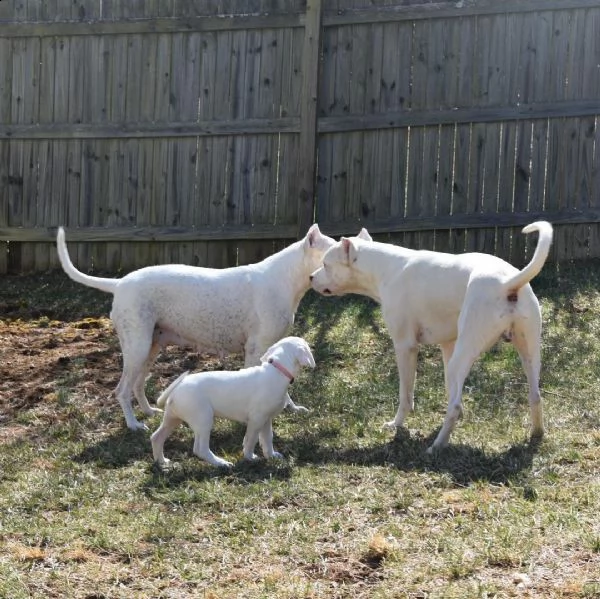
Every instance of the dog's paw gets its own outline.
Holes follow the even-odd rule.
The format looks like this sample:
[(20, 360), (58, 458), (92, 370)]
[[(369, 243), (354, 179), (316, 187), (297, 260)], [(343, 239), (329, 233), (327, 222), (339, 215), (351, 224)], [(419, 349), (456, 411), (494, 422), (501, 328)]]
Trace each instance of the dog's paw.
[(156, 465), (159, 470), (164, 471), (172, 470), (174, 468), (174, 464), (170, 459), (164, 458), (160, 461), (155, 462)]
[(231, 468), (233, 467), (233, 463), (223, 459), (219, 459), (214, 465), (221, 468)]
[(395, 421), (392, 420), (387, 422), (382, 425), (382, 430), (387, 431), (397, 431), (395, 430), (399, 427), (398, 426)]
[(284, 459), (284, 455), (278, 452), (274, 451), (272, 456), (270, 456), (274, 459)]
[(135, 431), (149, 431), (149, 427), (144, 423), (137, 420), (134, 421), (130, 423), (127, 423), (127, 426), (130, 430)]
[(304, 406), (296, 405), (294, 410), (292, 411), (295, 413), (301, 413), (305, 414), (310, 412), (311, 410), (308, 408)]

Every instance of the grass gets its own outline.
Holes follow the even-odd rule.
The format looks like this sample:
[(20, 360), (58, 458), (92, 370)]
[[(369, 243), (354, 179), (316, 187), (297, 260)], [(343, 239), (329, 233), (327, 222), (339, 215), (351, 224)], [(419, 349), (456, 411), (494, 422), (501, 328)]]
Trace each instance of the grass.
[[(85, 355), (66, 372), (57, 370), (54, 395), (17, 411), (0, 426), (15, 433), (4, 435), (0, 463), (0, 596), (17, 599), (33, 597), (130, 598), (145, 597), (263, 598), (528, 597), (600, 597), (600, 387), (597, 363), (600, 352), (600, 264), (588, 263), (547, 269), (534, 281), (544, 314), (542, 387), (548, 435), (540, 443), (529, 443), (525, 379), (512, 346), (501, 343), (476, 363), (465, 387), (465, 413), (447, 449), (435, 457), (424, 454), (442, 422), (445, 404), (441, 358), (436, 348), (424, 348), (420, 355), (415, 410), (408, 420), (408, 429), (394, 436), (380, 428), (395, 413), (398, 383), (392, 348), (376, 305), (358, 297), (327, 299), (309, 293), (302, 302), (293, 333), (305, 336), (314, 349), (318, 369), (302, 374), (291, 390), (294, 400), (311, 408), (310, 416), (283, 414), (275, 420), (275, 447), (287, 457), (282, 461), (240, 462), (242, 427), (219, 421), (212, 436), (215, 452), (237, 462), (230, 472), (213, 468), (191, 456), (191, 432), (182, 426), (165, 445), (166, 455), (178, 463), (174, 470), (163, 474), (153, 467), (147, 433), (127, 431), (116, 401), (102, 401), (86, 392)], [(0, 296), (4, 328), (52, 325), (108, 315), (110, 297), (68, 282), (62, 274), (4, 278)], [(107, 357), (106, 370), (119, 367)], [(150, 380), (152, 395), (162, 387)], [(156, 417), (148, 422), (152, 430), (160, 423)], [(3, 411), (12, 398), (1, 398)], [(114, 338), (109, 346), (119, 353)]]

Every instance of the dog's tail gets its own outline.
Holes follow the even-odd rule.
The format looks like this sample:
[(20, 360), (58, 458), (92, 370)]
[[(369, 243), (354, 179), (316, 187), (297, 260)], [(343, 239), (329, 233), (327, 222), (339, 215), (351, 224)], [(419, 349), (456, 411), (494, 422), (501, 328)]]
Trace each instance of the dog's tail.
[(541, 270), (547, 258), (552, 241), (553, 233), (553, 229), (551, 224), (545, 221), (538, 221), (524, 227), (523, 232), (527, 234), (538, 230), (539, 235), (537, 244), (532, 260), (522, 270), (506, 282), (506, 286), (510, 293), (515, 293), (521, 288), (530, 282)]
[(167, 387), (159, 397), (156, 402), (157, 407), (164, 408), (168, 398), (175, 389), (183, 380), (189, 373), (188, 370), (181, 375)]
[(95, 277), (85, 274), (76, 269), (69, 256), (65, 239), (65, 233), (63, 227), (59, 227), (57, 234), (57, 246), (58, 256), (63, 269), (68, 276), (73, 280), (86, 286), (95, 288), (108, 293), (114, 293), (119, 280), (115, 279)]

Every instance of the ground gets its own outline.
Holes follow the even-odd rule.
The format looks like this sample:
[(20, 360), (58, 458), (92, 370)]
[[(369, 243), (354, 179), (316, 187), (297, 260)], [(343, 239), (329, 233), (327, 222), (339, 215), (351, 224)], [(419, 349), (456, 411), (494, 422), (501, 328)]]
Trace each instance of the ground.
[[(307, 338), (315, 354), (317, 369), (301, 373), (292, 389), (293, 400), (312, 409), (309, 415), (282, 414), (275, 420), (275, 447), (286, 459), (247, 463), (240, 459), (243, 427), (218, 421), (212, 434), (214, 452), (236, 463), (228, 472), (203, 463), (192, 455), (190, 430), (181, 426), (168, 441), (164, 452), (176, 465), (172, 471), (161, 473), (152, 463), (148, 431), (128, 431), (113, 393), (121, 372), (119, 344), (109, 319), (111, 296), (70, 282), (63, 273), (0, 278), (0, 598), (138, 599), (142, 597), (229, 599), (343, 599), (541, 597), (600, 598), (600, 378), (597, 365), (600, 347), (600, 263), (565, 268), (548, 268), (535, 280), (544, 318), (542, 388), (548, 434), (540, 443), (529, 441), (526, 385), (518, 357), (510, 344), (501, 343), (476, 363), (465, 386), (465, 413), (446, 451), (430, 457), (425, 452), (441, 425), (446, 404), (439, 349), (425, 347), (420, 354), (415, 412), (408, 417), (408, 427), (394, 436), (380, 427), (395, 412), (398, 383), (391, 344), (377, 308), (370, 300), (322, 298), (310, 293), (303, 299), (293, 332)], [(224, 360), (170, 347), (156, 362), (146, 390), (151, 399), (185, 369), (239, 368), (240, 356), (228, 356)], [(151, 431), (160, 424), (160, 415), (144, 419)]]

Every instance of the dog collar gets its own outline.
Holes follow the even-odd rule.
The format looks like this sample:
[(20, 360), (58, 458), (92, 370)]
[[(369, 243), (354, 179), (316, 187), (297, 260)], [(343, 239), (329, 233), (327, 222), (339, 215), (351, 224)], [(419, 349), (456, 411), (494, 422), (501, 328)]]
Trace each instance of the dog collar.
[(272, 358), (268, 359), (268, 363), (272, 365), (290, 380), (290, 384), (294, 382), (294, 377), (284, 366), (277, 362)]

